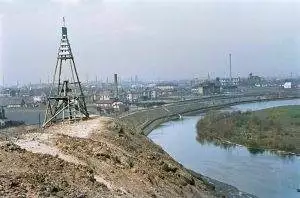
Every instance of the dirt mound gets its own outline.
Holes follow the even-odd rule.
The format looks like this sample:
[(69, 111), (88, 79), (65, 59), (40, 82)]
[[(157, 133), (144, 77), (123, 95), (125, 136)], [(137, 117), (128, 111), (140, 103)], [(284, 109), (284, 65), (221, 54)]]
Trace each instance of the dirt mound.
[(124, 125), (110, 118), (95, 118), (90, 120), (68, 125), (58, 125), (51, 127), (40, 133), (29, 133), (20, 136), (12, 142), (1, 142), (0, 147), (0, 196), (13, 197), (21, 196), (27, 197), (144, 197), (212, 197), (212, 191), (201, 181), (195, 178), (180, 165), (176, 162), (158, 146), (153, 144), (147, 137), (135, 134)]
[(87, 167), (70, 163), (50, 155), (35, 154), (22, 149), (16, 145), (8, 142), (0, 147), (0, 197), (47, 197), (51, 196), (60, 197), (93, 197), (112, 196), (112, 194), (105, 185), (102, 184), (95, 181), (93, 172)]

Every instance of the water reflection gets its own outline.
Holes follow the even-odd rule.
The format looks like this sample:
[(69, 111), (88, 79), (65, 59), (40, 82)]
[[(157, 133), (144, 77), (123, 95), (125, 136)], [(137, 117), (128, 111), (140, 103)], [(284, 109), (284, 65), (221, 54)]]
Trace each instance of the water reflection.
[(201, 138), (198, 136), (196, 136), (196, 138), (197, 142), (198, 142), (202, 145), (208, 145), (213, 144), (215, 146), (219, 147), (223, 149), (228, 150), (236, 148), (237, 145), (229, 142), (223, 142), (210, 139)]
[(246, 149), (250, 152), (250, 153), (254, 155), (261, 154), (265, 153), (266, 150), (261, 148), (252, 148), (250, 147)]
[[(290, 153), (281, 151), (265, 149), (263, 148), (245, 147), (249, 152), (252, 155), (259, 155), (268, 154), (277, 156), (284, 160), (293, 161), (297, 155), (295, 154)], [(228, 151), (231, 150), (236, 149), (234, 148), (239, 147), (241, 146), (233, 143), (215, 140), (207, 138), (201, 138), (198, 136), (196, 136), (196, 141), (202, 145), (213, 145), (217, 147)]]
[(292, 162), (297, 158), (297, 155), (295, 154), (283, 152), (276, 151), (274, 150), (270, 150), (272, 151), (265, 150), (264, 154), (265, 153), (268, 153), (279, 157), (283, 160), (285, 161)]

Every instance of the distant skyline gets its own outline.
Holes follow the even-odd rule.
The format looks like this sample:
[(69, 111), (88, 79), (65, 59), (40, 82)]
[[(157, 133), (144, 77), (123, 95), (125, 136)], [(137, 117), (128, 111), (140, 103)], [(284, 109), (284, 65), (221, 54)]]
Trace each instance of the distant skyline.
[(229, 53), (232, 54), (232, 76), (246, 76), (251, 72), (258, 75), (284, 77), (289, 77), (292, 71), (294, 76), (300, 76), (300, 1), (243, 1), (157, 0), (32, 0), (0, 0), (0, 86), (3, 82), (3, 76), (7, 85), (19, 83), (23, 84), (43, 82), (47, 82), (54, 70), (63, 16), (66, 16), (66, 23), (69, 29), (69, 35), (81, 81), (90, 80), (112, 78), (114, 73), (118, 73), (123, 80), (138, 75), (140, 79), (151, 80), (171, 80), (199, 78), (206, 78), (209, 72), (210, 78), (221, 77), (229, 77)]

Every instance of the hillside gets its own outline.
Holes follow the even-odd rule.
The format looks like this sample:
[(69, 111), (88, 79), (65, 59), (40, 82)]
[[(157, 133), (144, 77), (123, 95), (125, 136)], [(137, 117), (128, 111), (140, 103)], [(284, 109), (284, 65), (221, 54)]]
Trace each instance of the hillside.
[(214, 197), (215, 193), (210, 185), (192, 176), (188, 171), (175, 161), (158, 146), (154, 144), (145, 136), (136, 134), (118, 122), (110, 118), (96, 117), (90, 120), (68, 125), (59, 124), (46, 129), (44, 131), (36, 129), (29, 130), (25, 127), (11, 129), (10, 134), (0, 134), (0, 197), (100, 197)]

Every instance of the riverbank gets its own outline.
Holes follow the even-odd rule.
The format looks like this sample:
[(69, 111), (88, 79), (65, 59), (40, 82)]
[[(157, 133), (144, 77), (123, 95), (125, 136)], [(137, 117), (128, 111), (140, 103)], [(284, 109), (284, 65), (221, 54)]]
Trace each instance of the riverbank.
[(300, 94), (293, 94), (292, 95), (288, 94), (284, 95), (272, 94), (267, 95), (245, 96), (218, 97), (214, 98), (213, 97), (208, 100), (200, 100), (185, 101), (174, 103), (169, 104), (157, 107), (131, 113), (120, 117), (120, 121), (125, 123), (133, 130), (137, 133), (141, 133), (147, 136), (150, 132), (161, 124), (168, 121), (181, 118), (182, 115), (194, 115), (206, 112), (210, 110), (223, 108), (231, 106), (238, 104), (267, 101), (278, 100), (284, 100), (300, 98)]
[[(141, 111), (132, 113), (129, 115), (121, 117), (120, 120), (128, 125), (136, 133), (141, 133), (147, 136), (153, 130), (163, 123), (167, 122), (174, 119), (180, 119), (181, 115), (194, 115), (202, 113), (214, 109), (219, 109), (238, 104), (246, 103), (267, 101), (278, 100), (283, 100), (299, 98), (299, 95), (287, 95), (284, 97), (278, 97), (278, 95), (266, 95), (264, 96), (253, 96), (230, 98), (231, 99), (223, 98), (218, 98), (216, 99), (210, 98), (210, 101), (204, 101), (198, 100), (181, 102), (160, 107)], [(208, 177), (202, 176), (202, 180), (212, 184), (217, 191), (222, 192), (226, 191), (232, 192), (231, 196), (239, 196), (240, 192), (234, 187), (212, 179)], [(194, 177), (199, 177), (199, 174), (195, 174), (195, 172), (191, 171)], [(244, 197), (250, 196), (249, 194)]]
[[(233, 187), (193, 173), (171, 158), (161, 147), (156, 145), (143, 134), (139, 127), (135, 128), (133, 124), (128, 122), (124, 119), (114, 120), (107, 118), (108, 120), (93, 119), (88, 121), (69, 125), (56, 125), (44, 131), (24, 128), (11, 134), (9, 131), (1, 141), (0, 151), (1, 183), (0, 196), (5, 195), (43, 196), (66, 197), (165, 197), (187, 197), (191, 196), (204, 197), (255, 197), (239, 191)], [(181, 110), (189, 110), (184, 107), (191, 108), (190, 103), (181, 103)], [(138, 119), (139, 122), (148, 124), (151, 117), (146, 120)], [(165, 112), (170, 109), (175, 111), (177, 106), (170, 105)], [(202, 104), (216, 104), (215, 101), (204, 102)], [(197, 107), (200, 103), (196, 101), (192, 107)], [(154, 113), (148, 116), (158, 117)], [(145, 119), (147, 111), (143, 112)]]
[(202, 119), (197, 123), (198, 135), (199, 140), (226, 142), (230, 142), (243, 145), (249, 148), (256, 149), (258, 153), (259, 150), (268, 149), (283, 151), (290, 153), (300, 154), (300, 133), (299, 135), (300, 127), (300, 106), (287, 106), (283, 107), (272, 108), (251, 112), (210, 112)]
[[(185, 116), (182, 120), (166, 122), (151, 132), (148, 137), (170, 154), (176, 160), (183, 164), (184, 166), (213, 179), (232, 185), (245, 192), (262, 197), (272, 197), (276, 198), (285, 197), (298, 197), (297, 189), (299, 188), (300, 176), (297, 170), (300, 165), (300, 158), (294, 155), (279, 155), (269, 151), (269, 150), (257, 152), (257, 150), (250, 150), (243, 146), (237, 146), (230, 144), (225, 146), (217, 144), (213, 142), (198, 142), (196, 139), (197, 133), (196, 126), (197, 122), (205, 116), (205, 114), (200, 114), (193, 116)], [(250, 110), (254, 111), (274, 107), (289, 105), (300, 105), (300, 98), (293, 100), (286, 100), (263, 102), (242, 104), (233, 106), (230, 108), (220, 110), (225, 111), (239, 110), (243, 112)]]

